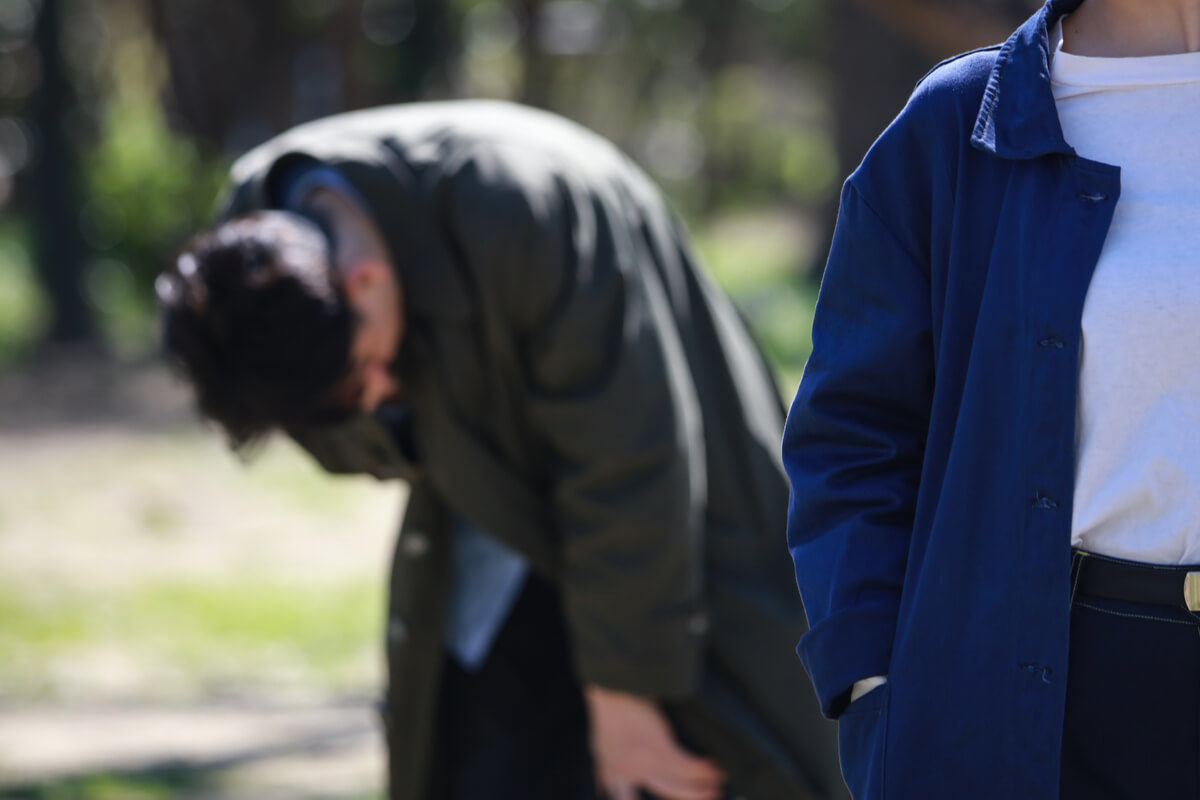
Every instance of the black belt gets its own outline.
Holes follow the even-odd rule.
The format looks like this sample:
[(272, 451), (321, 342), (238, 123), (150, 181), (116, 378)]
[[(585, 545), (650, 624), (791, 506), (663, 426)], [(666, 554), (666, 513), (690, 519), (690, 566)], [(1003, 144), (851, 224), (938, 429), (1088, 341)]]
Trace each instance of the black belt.
[(1128, 561), (1075, 550), (1073, 554), (1073, 593), (1128, 602), (1176, 607), (1200, 612), (1200, 566), (1154, 565)]

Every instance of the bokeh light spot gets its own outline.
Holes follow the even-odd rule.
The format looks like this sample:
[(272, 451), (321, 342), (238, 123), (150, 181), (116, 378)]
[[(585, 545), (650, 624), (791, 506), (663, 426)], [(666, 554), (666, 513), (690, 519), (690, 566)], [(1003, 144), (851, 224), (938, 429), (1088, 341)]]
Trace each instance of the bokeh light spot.
[(596, 51), (602, 48), (607, 39), (604, 9), (596, 3), (585, 0), (558, 0), (545, 6), (539, 30), (538, 45), (544, 52), (561, 55), (577, 55)]
[(27, 166), (30, 160), (31, 152), (31, 141), (29, 133), (23, 124), (15, 118), (9, 117), (0, 117), (0, 176), (9, 177), (19, 172)]
[(473, 55), (485, 58), (493, 58), (502, 56), (511, 51), (520, 38), (520, 28), (511, 11), (499, 3), (490, 1), (481, 3), (471, 10), (465, 19), (464, 30), (467, 46)]
[(366, 38), (374, 44), (382, 46), (392, 46), (403, 42), (412, 32), (416, 23), (416, 13), (411, 0), (364, 0), (360, 17), (361, 27)]
[(7, 42), (21, 42), (28, 39), (32, 34), (36, 17), (36, 10), (30, 0), (4, 0), (0, 5), (0, 49)]
[(658, 176), (671, 180), (684, 180), (694, 177), (703, 165), (706, 148), (702, 136), (693, 124), (680, 120), (660, 120), (651, 127), (643, 142), (642, 152), (647, 167)]

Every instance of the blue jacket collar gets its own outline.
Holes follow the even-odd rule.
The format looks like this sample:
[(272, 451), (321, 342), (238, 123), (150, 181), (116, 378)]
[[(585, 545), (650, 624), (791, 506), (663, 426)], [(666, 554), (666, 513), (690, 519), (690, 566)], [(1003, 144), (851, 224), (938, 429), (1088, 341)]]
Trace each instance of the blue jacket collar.
[(971, 139), (972, 145), (1002, 158), (1027, 159), (1054, 153), (1075, 154), (1064, 139), (1050, 83), (1050, 53), (1049, 32), (1061, 18), (1081, 5), (1084, 0), (1048, 0), (1039, 12), (1024, 23), (1002, 46), (988, 81)]

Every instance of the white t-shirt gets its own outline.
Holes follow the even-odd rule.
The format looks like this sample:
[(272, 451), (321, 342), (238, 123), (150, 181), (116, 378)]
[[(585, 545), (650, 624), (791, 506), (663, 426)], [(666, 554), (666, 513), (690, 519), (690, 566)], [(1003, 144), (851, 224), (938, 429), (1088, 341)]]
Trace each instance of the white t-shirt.
[(1083, 314), (1076, 444), (1076, 467), (1072, 544), (1085, 550), (1137, 561), (1166, 564), (1200, 564), (1200, 53), (1131, 58), (1083, 57), (1062, 52), (1060, 43), (1051, 65), (1052, 86), (1065, 139), (1082, 157), (1121, 167), (1121, 195), (1086, 298)]

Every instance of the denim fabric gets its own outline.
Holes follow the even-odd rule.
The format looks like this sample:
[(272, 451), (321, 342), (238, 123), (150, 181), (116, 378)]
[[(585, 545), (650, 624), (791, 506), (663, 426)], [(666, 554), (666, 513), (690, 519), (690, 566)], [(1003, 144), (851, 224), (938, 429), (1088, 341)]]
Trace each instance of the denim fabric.
[(1056, 800), (1068, 679), (1070, 535), (1081, 314), (1087, 288), (1120, 195), (1120, 169), (1079, 157), (1063, 138), (1049, 79), (1049, 29), (1080, 0), (1051, 0), (1002, 45), (959, 56), (933, 69), (847, 181), (813, 326), (813, 350), (784, 429), (784, 462), (792, 483), (788, 539), (811, 628), (797, 648), (827, 716), (839, 715), (855, 680), (887, 674), (886, 722), (856, 738), (847, 775), (871, 775), (857, 798), (1012, 800)]

